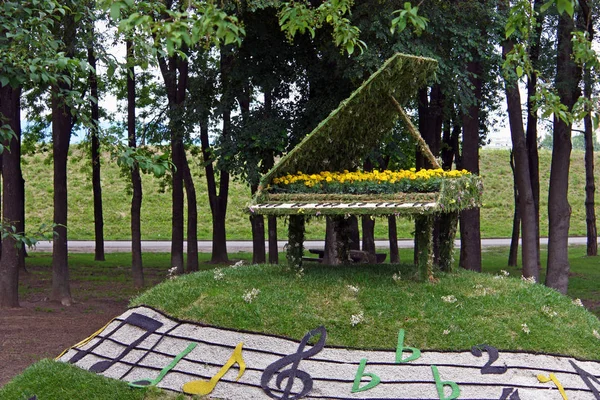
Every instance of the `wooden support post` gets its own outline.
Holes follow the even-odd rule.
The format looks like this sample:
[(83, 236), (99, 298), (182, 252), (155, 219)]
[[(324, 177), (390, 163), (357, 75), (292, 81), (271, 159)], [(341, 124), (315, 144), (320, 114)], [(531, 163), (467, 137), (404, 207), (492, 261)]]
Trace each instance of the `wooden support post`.
[(435, 279), (433, 275), (433, 239), (432, 235), (433, 231), (433, 223), (434, 219), (432, 215), (419, 215), (415, 217), (416, 221), (415, 226), (419, 227), (415, 233), (415, 240), (417, 248), (417, 265), (418, 271), (417, 273), (420, 280), (425, 281), (434, 281)]
[(436, 169), (441, 168), (439, 164), (432, 153), (429, 147), (402, 107), (392, 94), (390, 97), (398, 111), (402, 119), (406, 124), (409, 132), (413, 137), (416, 141), (418, 147), (421, 152), (428, 160), (432, 166)]

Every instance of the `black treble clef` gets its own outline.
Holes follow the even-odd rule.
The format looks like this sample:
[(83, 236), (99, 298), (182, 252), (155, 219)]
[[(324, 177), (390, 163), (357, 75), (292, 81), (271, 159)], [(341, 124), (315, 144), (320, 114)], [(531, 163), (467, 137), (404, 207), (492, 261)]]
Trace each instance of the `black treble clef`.
[[(307, 372), (297, 369), (301, 360), (314, 356), (322, 350), (325, 344), (326, 338), (326, 330), (323, 325), (305, 334), (298, 348), (297, 352), (284, 357), (271, 364), (265, 369), (261, 378), (261, 387), (269, 397), (276, 399), (287, 400), (293, 400), (300, 399), (311, 391), (313, 386), (313, 381), (311, 376)], [(280, 370), (275, 381), (278, 389), (282, 390), (281, 386), (284, 379), (288, 379), (282, 395), (280, 396), (272, 392), (268, 385), (274, 375)], [(299, 393), (290, 395), (296, 377), (302, 382), (302, 389)], [(320, 333), (319, 341), (308, 350), (304, 352), (304, 349), (310, 339)], [(292, 365), (287, 369), (281, 370), (290, 363)]]

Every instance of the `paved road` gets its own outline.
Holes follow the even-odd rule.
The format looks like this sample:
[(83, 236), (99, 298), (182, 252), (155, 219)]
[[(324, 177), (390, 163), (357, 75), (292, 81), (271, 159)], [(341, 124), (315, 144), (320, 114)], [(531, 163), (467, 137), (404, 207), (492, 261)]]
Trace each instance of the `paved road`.
[[(170, 241), (142, 241), (142, 252), (170, 252)], [(68, 246), (70, 252), (89, 253), (93, 253), (95, 248), (95, 241), (69, 241)], [(109, 253), (114, 252), (131, 252), (131, 245), (130, 241), (105, 241), (105, 252)], [(227, 248), (229, 252), (248, 251), (252, 251), (252, 242), (248, 240), (244, 241), (231, 240), (227, 242)], [(496, 239), (482, 239), (482, 247), (506, 246), (510, 246), (510, 239), (506, 238), (500, 238)], [(52, 242), (39, 242), (33, 251), (42, 252), (52, 252)], [(199, 241), (198, 243), (200, 252), (211, 252), (212, 248), (212, 241)], [(305, 242), (305, 248), (324, 248), (324, 241), (318, 241), (310, 240)], [(572, 237), (568, 239), (570, 245), (586, 245), (586, 237)], [(400, 248), (413, 248), (413, 240), (399, 240), (398, 244)], [(389, 248), (389, 242), (385, 240), (376, 240), (376, 248)], [(278, 241), (280, 251), (282, 251), (286, 241)], [(547, 244), (547, 238), (541, 238), (541, 244)], [(460, 240), (455, 240), (456, 247), (460, 247)]]

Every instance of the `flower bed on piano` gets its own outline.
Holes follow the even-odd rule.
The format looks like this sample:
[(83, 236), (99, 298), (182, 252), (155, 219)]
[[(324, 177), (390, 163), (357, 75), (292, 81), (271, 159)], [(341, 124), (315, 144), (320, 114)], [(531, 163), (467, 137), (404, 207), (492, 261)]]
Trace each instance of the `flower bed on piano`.
[(423, 170), (419, 171), (412, 169), (399, 171), (353, 172), (344, 171), (336, 173), (327, 171), (316, 174), (288, 174), (275, 179), (264, 189), (258, 193), (249, 209), (249, 213), (280, 215), (302, 213), (317, 215), (352, 213), (374, 215), (405, 214), (427, 214), (439, 212), (447, 213), (480, 206), (483, 188), (481, 178), (466, 171)]
[(300, 172), (293, 175), (289, 174), (274, 179), (267, 189), (269, 193), (277, 194), (300, 193), (339, 194), (364, 195), (406, 193), (423, 193), (439, 191), (444, 179), (457, 178), (470, 175), (468, 171), (462, 170), (445, 171), (441, 169), (424, 169), (417, 171), (414, 167), (409, 170), (390, 171), (390, 170), (366, 172), (358, 171), (353, 173), (346, 170), (342, 172), (335, 172), (323, 171), (317, 174), (307, 174)]

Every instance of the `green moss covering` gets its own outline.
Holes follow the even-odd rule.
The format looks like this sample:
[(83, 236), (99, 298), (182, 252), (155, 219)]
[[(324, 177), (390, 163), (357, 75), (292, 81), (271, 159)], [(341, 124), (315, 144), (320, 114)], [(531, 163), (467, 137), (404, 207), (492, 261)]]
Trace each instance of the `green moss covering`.
[(259, 191), (269, 183), (274, 177), (296, 172), (315, 173), (325, 170), (333, 171), (352, 170), (360, 160), (381, 142), (386, 135), (390, 134), (399, 116), (396, 108), (389, 96), (393, 95), (400, 104), (404, 104), (422, 87), (432, 78), (437, 67), (437, 61), (433, 59), (402, 54), (396, 54), (385, 62), (380, 69), (370, 76), (349, 98), (345, 100), (300, 143), (286, 155), (263, 177)]

